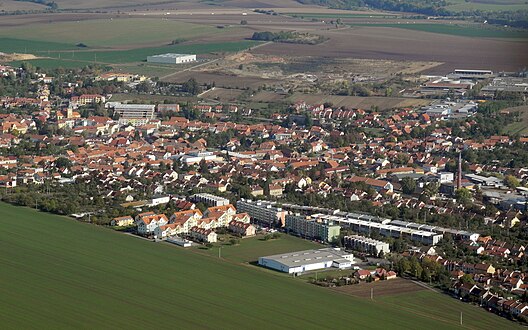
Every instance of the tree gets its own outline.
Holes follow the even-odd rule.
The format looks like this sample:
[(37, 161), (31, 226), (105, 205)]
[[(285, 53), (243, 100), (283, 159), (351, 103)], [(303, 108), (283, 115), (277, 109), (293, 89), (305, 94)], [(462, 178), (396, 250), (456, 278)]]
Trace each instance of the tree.
[(201, 92), (201, 88), (198, 83), (194, 78), (190, 78), (189, 80), (182, 85), (182, 90), (193, 95), (197, 95)]
[(415, 191), (416, 187), (416, 182), (410, 177), (404, 177), (401, 182), (402, 190), (405, 194), (411, 194)]
[(512, 188), (512, 189), (520, 186), (521, 185), (518, 179), (511, 175), (507, 175), (504, 179), (504, 184), (510, 188)]
[(55, 165), (59, 168), (71, 168), (72, 164), (71, 160), (68, 159), (64, 157), (60, 157), (55, 161)]
[(455, 197), (458, 202), (462, 204), (467, 204), (472, 201), (471, 200), (472, 196), (470, 191), (466, 188), (459, 188), (461, 189), (457, 189), (455, 193)]

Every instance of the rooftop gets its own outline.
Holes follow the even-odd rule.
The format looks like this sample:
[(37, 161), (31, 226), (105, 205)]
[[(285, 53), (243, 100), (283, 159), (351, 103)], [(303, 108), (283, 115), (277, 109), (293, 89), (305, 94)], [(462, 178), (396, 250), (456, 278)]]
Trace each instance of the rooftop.
[(324, 248), (322, 249), (306, 250), (302, 251), (292, 252), (263, 257), (261, 258), (273, 260), (280, 263), (285, 265), (289, 267), (296, 267), (304, 264), (308, 264), (324, 262), (333, 261), (344, 259), (351, 260), (353, 255), (337, 248)]

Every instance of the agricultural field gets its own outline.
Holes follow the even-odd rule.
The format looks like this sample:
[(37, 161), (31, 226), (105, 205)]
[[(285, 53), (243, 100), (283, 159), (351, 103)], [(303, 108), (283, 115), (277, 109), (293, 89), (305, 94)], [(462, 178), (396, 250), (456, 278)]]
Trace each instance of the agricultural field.
[[(458, 328), (458, 312), (463, 311), (466, 318), (465, 326), (472, 328), (513, 328), (515, 324), (469, 305), (465, 305), (438, 294), (402, 296), (403, 308), (385, 299), (369, 301), (311, 285), (299, 280), (226, 259), (221, 259), (166, 244), (155, 243), (63, 217), (42, 213), (29, 209), (0, 204), (0, 268), (0, 281), (10, 284), (0, 286), (0, 316), (4, 328), (29, 328), (37, 324), (43, 328), (145, 328), (155, 324), (159, 328), (189, 327), (196, 328), (233, 328), (246, 327), (249, 323), (254, 329), (283, 327), (287, 324), (297, 328), (314, 329), (326, 327), (331, 323), (333, 328), (349, 328), (352, 323), (358, 327), (389, 327), (393, 329)], [(248, 243), (247, 250), (236, 257), (240, 260), (253, 259), (254, 252)]]
[(107, 18), (87, 20), (63, 22), (40, 23), (21, 26), (5, 27), (0, 30), (0, 37), (4, 37), (42, 42), (55, 42), (60, 41), (60, 43), (74, 45), (81, 43), (91, 48), (103, 48), (130, 47), (139, 48), (145, 45), (154, 45), (167, 44), (174, 40), (184, 41), (194, 39), (201, 36), (228, 33), (229, 28), (221, 29), (209, 26), (159, 18)]
[(381, 27), (407, 29), (409, 30), (443, 34), (458, 36), (484, 38), (499, 38), (522, 39), (528, 39), (528, 32), (523, 30), (518, 30), (507, 28), (501, 28), (480, 24), (467, 24), (463, 25), (457, 24), (441, 24), (419, 23), (412, 23), (403, 22), (399, 23), (392, 23), (352, 24), (354, 26), (362, 26)]
[(528, 65), (528, 60), (525, 55), (528, 51), (528, 43), (514, 40), (483, 38), (474, 38), (418, 31), (410, 31), (404, 29), (396, 28), (365, 26), (324, 30), (317, 32), (329, 38), (328, 42), (318, 45), (307, 45), (271, 44), (257, 49), (251, 52), (258, 54), (280, 56), (294, 56), (299, 53), (305, 56), (336, 58), (377, 59), (400, 61), (419, 61), (442, 62), (443, 64), (427, 70), (423, 73), (442, 74), (459, 68), (478, 69), (483, 69), (487, 68), (496, 71), (516, 71)]
[(399, 278), (391, 280), (374, 282), (369, 283), (363, 282), (356, 285), (351, 285), (333, 288), (334, 290), (348, 294), (360, 298), (371, 298), (371, 291), (377, 297), (382, 297), (394, 295), (403, 295), (408, 293), (412, 293), (420, 291), (427, 290), (426, 288), (410, 280)]
[(47, 8), (47, 6), (31, 2), (25, 2), (14, 0), (4, 0), (0, 2), (0, 12), (5, 12), (24, 11), (43, 10)]
[(448, 5), (445, 8), (448, 10), (456, 12), (473, 10), (490, 11), (503, 11), (528, 10), (528, 3), (524, 0), (460, 0), (447, 0)]

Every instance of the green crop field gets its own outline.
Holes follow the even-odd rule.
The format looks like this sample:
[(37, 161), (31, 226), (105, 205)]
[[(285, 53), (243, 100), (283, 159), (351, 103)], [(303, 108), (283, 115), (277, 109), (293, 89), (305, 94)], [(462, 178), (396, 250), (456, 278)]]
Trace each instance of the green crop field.
[(57, 51), (72, 50), (78, 48), (73, 44), (62, 43), (56, 42), (40, 41), (21, 39), (2, 37), (0, 37), (0, 52), (9, 53), (45, 53), (53, 51)]
[(82, 43), (92, 48), (111, 48), (117, 46), (132, 46), (151, 45), (157, 43), (169, 42), (173, 40), (189, 40), (200, 36), (224, 33), (229, 33), (233, 28), (220, 29), (209, 26), (170, 20), (147, 18), (119, 18), (115, 19), (99, 19), (70, 22), (43, 23), (11, 27), (3, 27), (0, 31), (0, 37), (31, 40), (39, 42), (57, 42), (74, 45)]
[[(63, 217), (42, 213), (29, 209), (0, 204), (0, 315), (3, 328), (46, 328), (50, 329), (73, 328), (247, 328), (301, 328), (305, 329), (336, 328), (392, 328), (390, 329), (458, 328), (458, 311), (463, 311), (467, 321), (464, 325), (471, 328), (512, 328), (514, 324), (477, 308), (434, 293), (420, 297), (419, 306), (401, 308), (393, 304), (364, 300), (311, 285), (299, 280), (253, 266), (213, 257), (167, 244), (155, 243)], [(456, 306), (456, 317), (441, 317), (451, 306)], [(282, 240), (266, 242), (272, 245)]]
[(396, 24), (392, 23), (382, 24), (375, 23), (373, 24), (352, 24), (352, 26), (360, 26), (383, 27), (398, 28), (418, 31), (435, 33), (469, 37), (494, 38), (503, 38), (528, 39), (528, 32), (510, 29), (505, 29), (472, 25), (465, 26), (459, 25), (438, 24), (416, 23), (417, 24), (409, 23)]
[(471, 1), (463, 0), (447, 0), (448, 5), (445, 8), (448, 10), (456, 12), (459, 11), (480, 10), (483, 11), (505, 11), (528, 10), (528, 3), (524, 0), (469, 0)]
[[(26, 62), (31, 63), (35, 66), (47, 69), (51, 69), (60, 67), (65, 68), (81, 68), (87, 65), (92, 64), (105, 65), (109, 66), (117, 64), (126, 64), (142, 62), (146, 61), (147, 56), (166, 53), (188, 53), (201, 55), (203, 54), (241, 51), (258, 44), (260, 42), (248, 40), (240, 41), (217, 43), (191, 44), (180, 44), (162, 47), (155, 47), (126, 50), (92, 51), (85, 50), (44, 52), (39, 54), (45, 58), (43, 59), (27, 60)], [(147, 67), (138, 67), (134, 72), (150, 75), (161, 74), (173, 71), (169, 66), (164, 66), (153, 69), (151, 73)], [(12, 65), (20, 65), (20, 61), (8, 63)], [(173, 66), (172, 69), (176, 68), (178, 66)]]

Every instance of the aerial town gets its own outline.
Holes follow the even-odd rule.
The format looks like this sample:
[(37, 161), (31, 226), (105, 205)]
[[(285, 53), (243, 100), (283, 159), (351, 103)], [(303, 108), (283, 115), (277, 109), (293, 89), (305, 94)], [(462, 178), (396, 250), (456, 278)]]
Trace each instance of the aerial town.
[[(460, 328), (500, 329), (528, 327), (528, 72), (526, 68), (526, 3), (423, 1), (366, 1), (264, 0), (258, 9), (253, 1), (197, 2), (193, 0), (99, 4), (7, 0), (0, 9), (0, 79), (0, 269), (0, 281), (9, 283), (4, 304), (6, 328), (145, 328), (155, 327), (221, 328), (342, 328), (393, 329)], [(507, 12), (495, 6), (513, 6)]]

